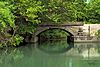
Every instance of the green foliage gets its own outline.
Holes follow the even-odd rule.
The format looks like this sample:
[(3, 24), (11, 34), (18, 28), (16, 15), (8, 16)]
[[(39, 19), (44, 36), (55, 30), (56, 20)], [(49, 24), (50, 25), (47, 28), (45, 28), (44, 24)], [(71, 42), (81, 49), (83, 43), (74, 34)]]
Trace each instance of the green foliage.
[(7, 36), (5, 41), (4, 39), (3, 39), (0, 44), (1, 49), (2, 47), (15, 46), (19, 46), (22, 41), (23, 43), (23, 37), (22, 37), (17, 34), (14, 36), (12, 34), (12, 36), (8, 38)]
[(87, 20), (85, 20), (89, 23), (90, 23), (97, 24), (95, 23), (99, 24), (100, 22), (100, 18), (99, 20), (100, 14), (100, 5), (99, 7), (100, 1), (98, 0), (92, 0), (91, 2), (86, 5), (85, 10), (86, 12), (85, 13), (87, 17)]
[(69, 0), (71, 1), (67, 0), (68, 1), (64, 0), (48, 0), (45, 2), (43, 1), (44, 6), (47, 11), (43, 14), (44, 16), (42, 17), (46, 19), (44, 19), (45, 22), (48, 21), (59, 24), (61, 23), (68, 22), (77, 21), (75, 22), (79, 21), (83, 21), (81, 22), (88, 20), (86, 19), (87, 17), (85, 7), (86, 7), (86, 3), (82, 0)]
[[(48, 10), (46, 15), (48, 19), (55, 23), (60, 23), (64, 21), (66, 21), (65, 18), (65, 14), (64, 14), (66, 11), (63, 5), (62, 1), (58, 0), (49, 0), (51, 1), (47, 3), (49, 4), (45, 7), (48, 7), (46, 9)], [(64, 11), (65, 11), (65, 12), (64, 13)]]
[(37, 23), (37, 24), (41, 22), (40, 21), (39, 19), (40, 19), (38, 15), (38, 13), (41, 13), (45, 11), (44, 6), (43, 6), (41, 1), (37, 1), (33, 0), (35, 1), (31, 0), (16, 0), (18, 1), (15, 0), (16, 4), (15, 3), (16, 9), (16, 11), (14, 11), (18, 14), (20, 14), (28, 21), (30, 21), (34, 23), (32, 24)]
[(35, 30), (36, 28), (33, 24), (33, 26), (29, 24), (27, 25), (20, 25), (18, 26), (19, 28), (17, 32), (17, 33), (21, 34), (25, 34), (26, 32), (32, 34)]
[(99, 7), (100, 1), (98, 0), (91, 0), (91, 1), (87, 3), (82, 0), (69, 0), (71, 1), (67, 0), (68, 1), (64, 0), (48, 0), (45, 2), (43, 1), (45, 8), (46, 9), (48, 10), (43, 14), (44, 16), (42, 17), (46, 19), (43, 20), (47, 21), (51, 21), (52, 22), (60, 24), (59, 23), (67, 22), (71, 21), (70, 22), (74, 21), (77, 22), (78, 20), (78, 22), (82, 21), (80, 22), (93, 23), (99, 23), (100, 21), (99, 16), (100, 18), (100, 5)]
[(8, 6), (10, 5), (6, 2), (0, 2), (0, 30), (1, 30), (8, 27), (15, 27), (14, 20), (14, 16), (11, 11), (12, 5)]
[(93, 0), (87, 3), (83, 1), (85, 0), (69, 0), (71, 1), (67, 0), (68, 1), (64, 0), (48, 0), (46, 1), (42, 0), (42, 1), (44, 5), (44, 8), (48, 11), (43, 12), (43, 15), (40, 16), (43, 22), (49, 22), (47, 21), (59, 24), (62, 23), (71, 21), (70, 22), (74, 21), (77, 22), (77, 21), (79, 22), (82, 21), (80, 22), (93, 23), (99, 23), (100, 21), (99, 16), (100, 18), (100, 6), (99, 8), (100, 1), (96, 0)]
[(2, 2), (4, 1), (0, 2), (0, 35), (1, 33), (0, 38), (1, 36), (0, 41), (0, 47), (3, 47), (11, 45), (16, 46), (20, 44), (21, 41), (22, 43), (23, 38), (21, 36), (17, 35), (16, 36), (14, 32), (13, 35), (9, 34), (8, 31), (10, 31), (11, 28), (13, 28), (13, 30), (16, 30), (15, 21), (15, 17), (12, 12), (14, 8), (13, 5), (12, 5), (7, 2)]
[(19, 46), (22, 41), (23, 43), (23, 37), (22, 37), (17, 34), (18, 35), (13, 36), (9, 41), (8, 44), (14, 46)]
[[(41, 14), (47, 10), (43, 8), (45, 7), (44, 6), (41, 1), (33, 0), (35, 1), (31, 0), (14, 0), (14, 2), (13, 3), (16, 8), (14, 12), (16, 16), (17, 20), (16, 24), (18, 28), (18, 29), (17, 33), (21, 34), (25, 34), (27, 31), (27, 33), (31, 33), (31, 35), (34, 31), (36, 27), (37, 26), (33, 26), (36, 24), (36, 25), (40, 23), (41, 23), (41, 19), (39, 15), (43, 15)], [(23, 20), (24, 18), (24, 22)], [(21, 16), (18, 16), (19, 15)]]
[(68, 9), (68, 16), (69, 16), (71, 21), (77, 21), (75, 22), (80, 21), (85, 21), (86, 19), (85, 9), (86, 3), (85, 5), (84, 1), (80, 0), (76, 0), (74, 1), (68, 4), (70, 5), (66, 6)]
[(100, 31), (99, 29), (96, 33), (96, 36), (100, 37)]
[(47, 11), (43, 13), (43, 16), (42, 21), (46, 22), (50, 21), (49, 22), (57, 23), (58, 24), (69, 21), (68, 10), (67, 6), (68, 6), (69, 1), (57, 0), (48, 0), (45, 2), (43, 1), (44, 6)]

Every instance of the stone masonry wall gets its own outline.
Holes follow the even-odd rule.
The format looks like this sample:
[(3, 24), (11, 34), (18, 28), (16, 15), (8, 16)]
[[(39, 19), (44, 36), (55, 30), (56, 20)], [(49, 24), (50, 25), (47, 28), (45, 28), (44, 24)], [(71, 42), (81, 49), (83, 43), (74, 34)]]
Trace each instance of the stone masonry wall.
[(89, 25), (90, 27), (90, 36), (95, 36), (95, 34), (99, 29), (100, 31), (100, 24), (84, 24), (83, 26), (79, 26), (83, 29), (83, 32), (88, 34), (89, 32), (88, 28), (89, 30)]

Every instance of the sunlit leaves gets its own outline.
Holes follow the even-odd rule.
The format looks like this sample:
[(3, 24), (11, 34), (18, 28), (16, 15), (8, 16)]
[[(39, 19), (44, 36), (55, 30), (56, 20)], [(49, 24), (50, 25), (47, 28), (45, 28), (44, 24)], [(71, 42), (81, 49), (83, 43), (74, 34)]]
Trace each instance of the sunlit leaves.
[[(54, 23), (58, 23), (58, 24), (63, 22), (67, 20), (66, 16), (67, 17), (66, 12), (67, 14), (67, 11), (65, 5), (62, 4), (65, 3), (61, 0), (52, 0), (48, 1), (48, 6), (47, 3), (44, 3), (45, 7), (47, 10), (47, 12), (43, 15), (47, 15), (45, 16), (50, 20), (47, 20)], [(65, 18), (66, 18), (66, 19), (65, 20)]]
[(100, 5), (100, 0), (91, 0), (91, 2), (87, 4), (85, 8), (86, 12), (86, 15), (88, 20), (87, 20), (90, 24), (90, 22), (93, 23), (99, 23), (100, 21), (99, 16), (100, 18), (100, 8), (99, 3)]
[(94, 34), (98, 37), (100, 37), (100, 30), (99, 30)]
[[(2, 1), (1, 3), (0, 1), (0, 34), (4, 34), (2, 35), (0, 35), (1, 39), (0, 37), (0, 46), (4, 47), (2, 46), (6, 47), (5, 46), (13, 45), (11, 46), (16, 46), (20, 44), (21, 41), (22, 43), (23, 38), (21, 36), (17, 35), (16, 36), (14, 32), (13, 35), (12, 35), (8, 33), (9, 29), (13, 28), (13, 30), (17, 30), (14, 28), (16, 27), (15, 24), (15, 16), (13, 14), (13, 10), (16, 8), (12, 6), (14, 5), (12, 5), (8, 2), (6, 2)], [(9, 35), (11, 36), (8, 36)]]
[(9, 26), (12, 27), (14, 27), (15, 26), (14, 21), (14, 16), (11, 12), (10, 7), (7, 2), (0, 2), (0, 29), (2, 29)]
[(21, 42), (23, 41), (23, 37), (21, 37), (21, 36), (17, 34), (10, 39), (11, 41), (8, 42), (9, 45), (14, 46), (18, 46), (20, 43)]
[(44, 6), (43, 6), (41, 1), (37, 1), (33, 0), (35, 1), (31, 0), (19, 0), (16, 5), (18, 10), (17, 11), (23, 16), (28, 18), (25, 18), (29, 21), (34, 22), (32, 23), (37, 23), (37, 25), (40, 21), (38, 15), (38, 13), (41, 13), (45, 11)]

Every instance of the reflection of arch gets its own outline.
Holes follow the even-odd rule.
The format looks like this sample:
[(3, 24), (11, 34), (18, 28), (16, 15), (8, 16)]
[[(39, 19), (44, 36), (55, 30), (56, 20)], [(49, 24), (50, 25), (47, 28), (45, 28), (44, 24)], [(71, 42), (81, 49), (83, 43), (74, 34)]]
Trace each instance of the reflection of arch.
[(40, 46), (37, 47), (38, 49), (39, 50), (46, 53), (51, 54), (59, 54), (67, 52), (73, 48), (74, 47), (74, 43), (70, 43), (68, 47), (63, 49), (59, 51), (48, 51), (44, 49), (39, 47)]
[(38, 40), (38, 35), (39, 35), (43, 32), (48, 31), (46, 30), (58, 29), (62, 30), (68, 33), (69, 34), (68, 38), (70, 38), (68, 40), (74, 41), (73, 35), (74, 37), (75, 32), (73, 32), (73, 30), (69, 27), (70, 28), (61, 27), (57, 27), (55, 28), (42, 28), (44, 29), (40, 28), (40, 30), (36, 31), (34, 34), (34, 39), (35, 41), (33, 42), (37, 42)]

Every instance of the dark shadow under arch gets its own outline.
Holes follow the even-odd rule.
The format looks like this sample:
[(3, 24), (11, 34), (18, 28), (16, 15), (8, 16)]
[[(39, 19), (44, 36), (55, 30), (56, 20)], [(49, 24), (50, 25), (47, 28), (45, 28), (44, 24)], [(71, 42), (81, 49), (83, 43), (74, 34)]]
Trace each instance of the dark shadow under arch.
[(46, 32), (48, 30), (52, 30), (57, 29), (62, 30), (68, 33), (70, 35), (68, 36), (67, 37), (67, 41), (68, 43), (73, 42), (74, 42), (74, 36), (73, 38), (74, 35), (70, 32), (65, 29), (59, 28), (51, 28), (47, 29), (43, 31), (36, 35), (38, 38), (38, 42), (40, 38), (39, 38), (41, 33)]

